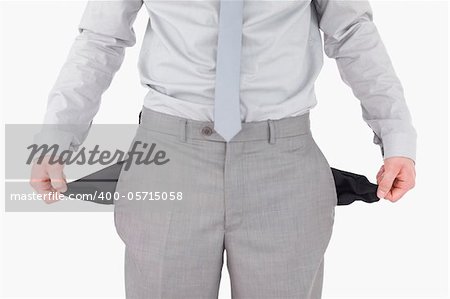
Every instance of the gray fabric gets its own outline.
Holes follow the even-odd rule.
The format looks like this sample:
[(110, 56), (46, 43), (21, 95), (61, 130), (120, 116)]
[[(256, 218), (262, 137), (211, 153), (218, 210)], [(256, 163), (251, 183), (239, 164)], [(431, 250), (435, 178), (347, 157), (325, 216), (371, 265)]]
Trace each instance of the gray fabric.
[(320, 298), (322, 289), (324, 254), (332, 234), (337, 197), (330, 166), (311, 135), (309, 113), (279, 120), (244, 123), (240, 132), (228, 144), (214, 131), (204, 128), (212, 128), (212, 123), (185, 119), (143, 108), (141, 123), (134, 140), (156, 145), (157, 150), (164, 150), (169, 162), (163, 165), (133, 165), (129, 170), (121, 172), (116, 191), (122, 195), (139, 191), (156, 192), (182, 191), (184, 199), (177, 201), (142, 201), (119, 199), (115, 205), (115, 222), (118, 234), (126, 245), (125, 265), (126, 298), (217, 298), (224, 251), (227, 255), (233, 298), (300, 298), (309, 299)]
[[(281, 118), (300, 115), (316, 106), (317, 102), (314, 89), (314, 84), (323, 64), (323, 45), (327, 55), (335, 59), (343, 80), (350, 86), (361, 104), (363, 119), (373, 131), (373, 142), (379, 145), (384, 158), (402, 156), (415, 160), (417, 135), (405, 99), (403, 90), (374, 22), (371, 8), (368, 1), (299, 0), (295, 1), (245, 1), (243, 15), (242, 58), (240, 87), (241, 119), (246, 122)], [(152, 110), (187, 118), (205, 121), (213, 121), (214, 91), (220, 1), (163, 1), (119, 0), (115, 1), (89, 1), (79, 25), (80, 34), (75, 40), (68, 57), (49, 96), (47, 111), (44, 122), (51, 124), (84, 124), (84, 130), (73, 132), (56, 132), (45, 138), (40, 138), (51, 144), (56, 143), (64, 149), (75, 149), (84, 141), (91, 122), (99, 109), (102, 94), (109, 86), (125, 55), (125, 48), (133, 46), (136, 40), (133, 24), (139, 10), (144, 6), (149, 16), (139, 60), (140, 82), (149, 90), (144, 100), (144, 105)], [(323, 31), (323, 41), (319, 29)]]
[[(415, 160), (417, 133), (413, 125), (401, 85), (373, 20), (373, 13), (368, 1), (297, 0), (293, 1), (245, 1), (243, 14), (242, 61), (240, 78), (241, 118), (246, 122), (283, 118), (302, 114), (314, 108), (317, 103), (314, 88), (314, 84), (323, 64), (323, 45), (327, 55), (335, 59), (343, 81), (349, 85), (360, 102), (363, 119), (373, 131), (373, 142), (380, 146), (383, 157), (404, 156)], [(140, 81), (148, 90), (143, 104), (153, 110), (187, 118), (212, 122), (213, 117), (219, 7), (219, 1), (161, 1), (119, 0), (115, 1), (89, 1), (79, 25), (80, 35), (75, 39), (69, 55), (49, 95), (47, 112), (43, 122), (51, 124), (79, 124), (85, 130), (65, 132), (53, 132), (47, 137), (36, 138), (38, 143), (59, 144), (64, 149), (75, 149), (85, 140), (91, 122), (99, 109), (102, 94), (110, 85), (124, 58), (125, 48), (135, 45), (136, 39), (133, 24), (139, 10), (144, 6), (149, 16), (139, 60)], [(349, 111), (335, 111), (340, 115)], [(332, 99), (340, 102), (347, 99)], [(323, 41), (319, 29), (323, 32)]]
[(227, 141), (234, 137), (241, 128), (240, 95), (240, 76), (242, 37), (243, 9), (243, 0), (220, 0), (220, 6), (219, 27), (216, 64), (215, 88), (214, 101), (214, 130), (218, 133)]

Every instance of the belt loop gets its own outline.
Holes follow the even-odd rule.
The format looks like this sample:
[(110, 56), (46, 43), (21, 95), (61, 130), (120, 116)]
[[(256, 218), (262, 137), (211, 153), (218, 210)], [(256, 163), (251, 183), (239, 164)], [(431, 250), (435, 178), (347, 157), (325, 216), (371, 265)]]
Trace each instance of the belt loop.
[(271, 144), (275, 144), (275, 138), (276, 140), (275, 131), (275, 122), (274, 124), (273, 120), (269, 119), (268, 121), (269, 129), (269, 143)]
[(178, 122), (180, 122), (179, 129), (180, 129), (179, 133), (179, 137), (180, 141), (185, 142), (186, 142), (187, 138), (187, 120), (185, 119), (183, 119)]

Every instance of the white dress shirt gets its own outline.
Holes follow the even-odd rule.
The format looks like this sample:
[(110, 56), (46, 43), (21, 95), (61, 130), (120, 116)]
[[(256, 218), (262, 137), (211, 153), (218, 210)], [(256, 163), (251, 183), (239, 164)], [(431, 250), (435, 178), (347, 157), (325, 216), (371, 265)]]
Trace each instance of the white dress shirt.
[[(323, 65), (323, 46), (327, 56), (335, 58), (343, 81), (351, 87), (355, 96), (360, 100), (363, 118), (374, 133), (373, 142), (380, 146), (383, 157), (402, 156), (415, 160), (417, 135), (404, 96), (401, 84), (394, 71), (389, 57), (372, 20), (372, 12), (368, 1), (302, 0), (255, 1), (245, 0), (244, 7), (241, 73), (241, 119), (245, 122), (284, 118), (305, 113), (317, 104), (313, 85)], [(83, 142), (93, 119), (99, 108), (102, 94), (107, 89), (124, 58), (125, 48), (133, 46), (136, 40), (133, 24), (139, 10), (144, 6), (150, 16), (139, 59), (139, 70), (142, 85), (149, 90), (143, 102), (146, 107), (161, 112), (196, 120), (213, 121), (215, 71), (215, 63), (218, 31), (219, 1), (191, 0), (187, 1), (161, 0), (155, 1), (118, 0), (112, 1), (89, 1), (79, 25), (79, 36), (75, 39), (68, 57), (49, 96), (44, 124), (75, 124), (84, 125), (82, 132), (60, 132), (57, 143), (64, 148), (75, 149)], [(324, 32), (323, 42), (319, 30)]]

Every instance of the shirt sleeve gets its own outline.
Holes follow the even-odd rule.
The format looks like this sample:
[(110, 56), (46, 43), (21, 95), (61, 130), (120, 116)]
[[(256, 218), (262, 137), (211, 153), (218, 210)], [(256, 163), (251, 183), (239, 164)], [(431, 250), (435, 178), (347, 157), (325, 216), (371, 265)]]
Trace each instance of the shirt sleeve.
[(362, 112), (362, 117), (374, 133), (373, 142), (380, 146), (382, 157), (386, 158), (397, 156), (401, 156), (416, 160), (416, 144), (417, 134), (412, 122), (412, 118), (406, 103), (402, 86), (393, 68), (390, 58), (373, 21), (373, 13), (368, 1), (313, 0), (319, 22), (319, 26), (324, 34), (324, 50), (327, 56), (335, 59), (342, 79), (352, 89), (353, 93), (360, 101)]
[(110, 85), (114, 75), (120, 67), (124, 58), (125, 48), (133, 46), (136, 42), (135, 34), (132, 25), (144, 1), (139, 0), (99, 1), (88, 1), (78, 27), (78, 35), (73, 42), (66, 61), (61, 70), (54, 85), (49, 94), (43, 129), (35, 137), (35, 142), (41, 145), (45, 144), (49, 146), (58, 145), (59, 150), (76, 150), (86, 137), (90, 128), (93, 119), (100, 107), (101, 96)]

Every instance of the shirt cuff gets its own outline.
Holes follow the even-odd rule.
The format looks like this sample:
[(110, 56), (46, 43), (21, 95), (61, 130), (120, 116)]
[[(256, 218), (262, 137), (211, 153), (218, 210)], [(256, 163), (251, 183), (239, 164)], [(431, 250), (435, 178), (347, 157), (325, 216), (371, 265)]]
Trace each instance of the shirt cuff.
[(391, 133), (384, 136), (380, 138), (376, 135), (374, 135), (374, 142), (380, 146), (381, 152), (383, 159), (386, 159), (392, 157), (403, 157), (410, 158), (416, 164), (417, 135), (414, 131), (414, 133)]

